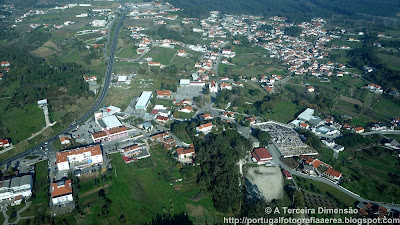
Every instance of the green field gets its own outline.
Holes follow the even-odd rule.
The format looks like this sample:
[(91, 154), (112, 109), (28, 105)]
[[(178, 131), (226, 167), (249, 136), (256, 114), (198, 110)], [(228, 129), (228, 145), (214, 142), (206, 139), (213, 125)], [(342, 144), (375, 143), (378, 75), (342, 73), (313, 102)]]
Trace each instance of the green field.
[[(149, 220), (156, 215), (161, 215), (167, 212), (174, 214), (188, 211), (190, 218), (200, 224), (216, 220), (214, 207), (213, 209), (211, 198), (200, 189), (194, 181), (193, 177), (182, 177), (177, 168), (176, 163), (167, 158), (167, 153), (157, 148), (157, 150), (152, 150), (152, 156), (139, 163), (125, 164), (119, 154), (114, 154), (110, 156), (113, 165), (112, 178), (112, 185), (106, 189), (106, 196), (112, 201), (109, 213), (104, 219), (98, 217), (97, 213), (99, 212), (102, 202), (97, 196), (97, 192), (79, 199), (79, 204), (88, 210), (85, 216), (87, 220), (94, 224), (119, 224), (119, 219), (122, 215), (133, 224), (141, 224)], [(179, 177), (185, 179), (179, 183), (174, 183)], [(201, 215), (195, 212), (202, 211)], [(198, 198), (199, 194), (202, 197)], [(170, 183), (174, 184), (172, 187)]]
[(40, 131), (45, 125), (43, 110), (38, 108), (37, 104), (31, 104), (21, 108), (15, 108), (11, 110), (5, 112), (4, 114), (0, 115), (0, 119), (2, 122), (2, 128), (7, 131), (6, 137), (11, 139), (14, 144), (15, 144), (29, 137), (34, 133)]
[(176, 53), (177, 51), (176, 49), (168, 48), (154, 47), (145, 55), (148, 56), (149, 56), (153, 58), (152, 62), (159, 62), (163, 65), (169, 65), (172, 59)]
[(275, 108), (274, 109), (272, 113), (266, 114), (266, 118), (271, 120), (275, 120), (280, 122), (287, 123), (292, 120), (295, 119), (295, 114), (297, 114), (298, 113), (300, 109), (296, 104), (289, 102), (279, 102)]

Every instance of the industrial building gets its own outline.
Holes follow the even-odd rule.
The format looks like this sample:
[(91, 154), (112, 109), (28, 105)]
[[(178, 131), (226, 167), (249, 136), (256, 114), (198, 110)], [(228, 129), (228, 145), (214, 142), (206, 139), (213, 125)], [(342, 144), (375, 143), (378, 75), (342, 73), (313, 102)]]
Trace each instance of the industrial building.
[(137, 102), (135, 106), (135, 109), (146, 110), (151, 99), (153, 93), (150, 91), (143, 91)]

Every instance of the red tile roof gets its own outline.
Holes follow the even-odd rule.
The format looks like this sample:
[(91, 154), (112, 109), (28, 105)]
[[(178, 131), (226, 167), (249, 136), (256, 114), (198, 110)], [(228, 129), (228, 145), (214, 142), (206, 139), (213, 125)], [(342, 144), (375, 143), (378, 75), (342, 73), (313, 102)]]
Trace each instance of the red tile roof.
[(157, 92), (157, 96), (170, 96), (171, 95), (171, 91), (169, 90), (158, 90)]
[(72, 188), (71, 181), (72, 183), (71, 179), (67, 180), (66, 180), (63, 186), (58, 186), (58, 183), (52, 183), (52, 190), (53, 190), (51, 194), (52, 197), (56, 197), (72, 193)]
[(271, 155), (266, 148), (258, 148), (254, 150), (252, 154), (254, 158), (258, 161), (263, 161), (267, 160), (272, 159), (272, 156)]
[(343, 174), (339, 172), (332, 168), (328, 168), (324, 173), (329, 176), (334, 177), (340, 178), (339, 177)]
[(96, 145), (92, 146), (79, 148), (73, 150), (58, 152), (56, 155), (56, 159), (57, 163), (64, 162), (65, 162), (68, 160), (68, 156), (71, 155), (75, 155), (82, 154), (86, 152), (91, 152), (91, 154), (92, 156), (97, 155), (101, 155), (102, 153), (100, 146), (101, 145)]
[(195, 154), (195, 149), (193, 148), (180, 148), (176, 149), (178, 155), (187, 154), (191, 153)]

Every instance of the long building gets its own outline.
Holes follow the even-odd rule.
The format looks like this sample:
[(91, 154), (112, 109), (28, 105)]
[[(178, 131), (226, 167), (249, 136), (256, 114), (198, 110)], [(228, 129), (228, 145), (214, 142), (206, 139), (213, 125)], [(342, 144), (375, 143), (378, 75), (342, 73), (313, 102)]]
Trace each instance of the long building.
[(146, 110), (149, 103), (152, 97), (153, 92), (149, 91), (143, 91), (137, 102), (135, 106), (135, 109)]
[(0, 181), (0, 202), (5, 202), (10, 203), (13, 205), (17, 205), (21, 203), (23, 197), (24, 199), (31, 197), (32, 193), (33, 183), (32, 175), (27, 175), (20, 177), (16, 177), (6, 180)]
[(105, 141), (109, 141), (125, 137), (129, 136), (128, 135), (128, 131), (126, 127), (124, 126), (119, 126), (121, 127), (117, 127), (107, 130), (109, 129), (105, 129), (102, 131), (96, 132), (91, 134), (93, 142), (96, 143)]
[(57, 166), (59, 171), (68, 170), (72, 167), (75, 169), (88, 167), (92, 165), (101, 164), (103, 163), (103, 158), (102, 151), (100, 145), (96, 145), (92, 146), (84, 147), (66, 151), (58, 152), (56, 156), (56, 160)]

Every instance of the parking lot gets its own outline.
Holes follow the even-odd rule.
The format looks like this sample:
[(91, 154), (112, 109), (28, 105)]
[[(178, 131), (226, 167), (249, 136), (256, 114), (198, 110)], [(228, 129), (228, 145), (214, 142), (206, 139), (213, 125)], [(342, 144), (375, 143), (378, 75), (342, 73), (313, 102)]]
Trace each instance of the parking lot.
[(202, 93), (204, 87), (200, 86), (185, 86), (181, 87), (178, 87), (177, 92), (173, 94), (175, 99), (178, 101), (185, 99), (189, 99), (191, 100), (195, 97), (202, 95), (203, 95), (203, 91)]

